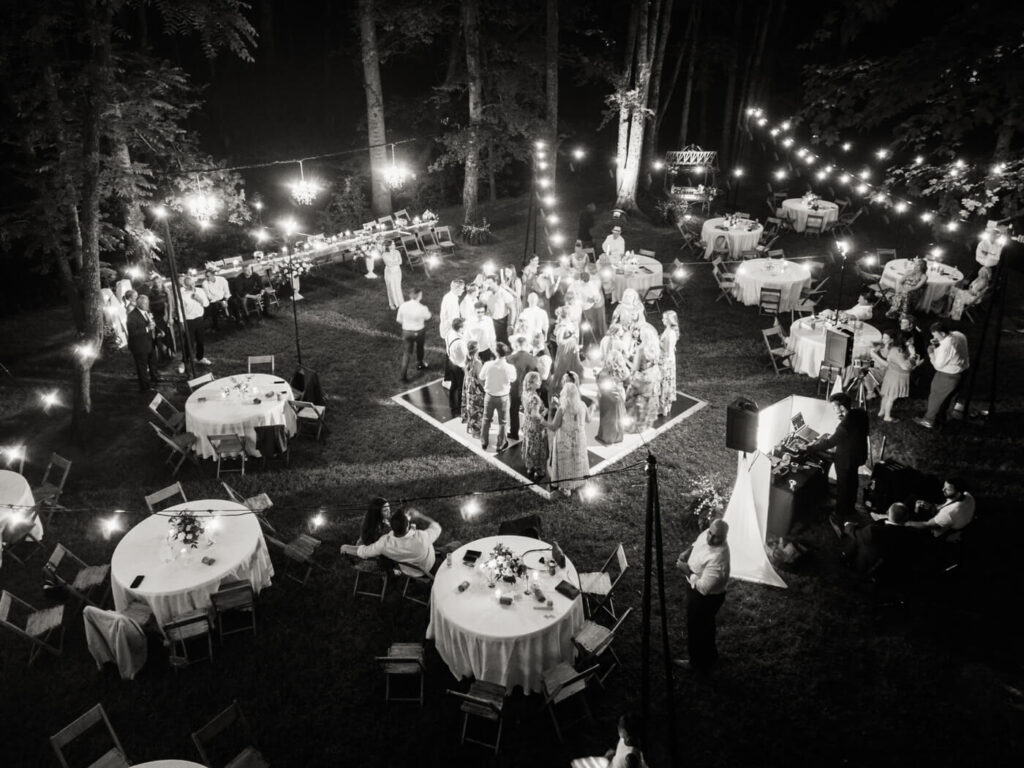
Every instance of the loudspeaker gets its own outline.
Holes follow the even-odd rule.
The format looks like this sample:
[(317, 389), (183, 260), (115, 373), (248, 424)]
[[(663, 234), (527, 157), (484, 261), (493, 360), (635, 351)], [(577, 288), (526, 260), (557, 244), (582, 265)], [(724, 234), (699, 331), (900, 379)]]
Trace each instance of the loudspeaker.
[(844, 329), (826, 329), (824, 363), (841, 368), (845, 368), (851, 365), (853, 346), (853, 333)]
[(746, 452), (754, 452), (757, 448), (758, 407), (756, 403), (744, 398), (738, 398), (727, 406), (727, 419), (726, 448)]

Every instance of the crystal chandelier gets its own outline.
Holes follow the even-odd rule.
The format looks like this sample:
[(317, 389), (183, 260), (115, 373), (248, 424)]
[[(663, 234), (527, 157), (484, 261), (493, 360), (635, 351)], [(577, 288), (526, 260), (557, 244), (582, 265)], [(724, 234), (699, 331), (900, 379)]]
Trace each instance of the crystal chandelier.
[(217, 198), (206, 193), (200, 192), (196, 192), (186, 198), (185, 202), (188, 212), (203, 227), (208, 226), (216, 214), (219, 207), (219, 202)]
[(391, 190), (397, 190), (401, 188), (409, 181), (415, 178), (415, 174), (410, 171), (404, 164), (400, 165), (396, 163), (395, 154), (395, 145), (391, 143), (391, 165), (386, 170), (384, 174), (384, 182)]
[(303, 205), (310, 205), (322, 189), (315, 180), (305, 180), (304, 175), (303, 161), (299, 160), (300, 172), (300, 179), (291, 184), (291, 194), (296, 203)]

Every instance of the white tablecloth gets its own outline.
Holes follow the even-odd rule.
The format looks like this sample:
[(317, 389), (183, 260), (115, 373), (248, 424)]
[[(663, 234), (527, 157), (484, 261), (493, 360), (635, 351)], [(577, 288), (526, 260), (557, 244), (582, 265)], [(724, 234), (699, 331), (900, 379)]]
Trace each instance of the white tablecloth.
[[(795, 353), (791, 360), (794, 370), (809, 376), (817, 377), (825, 355), (825, 324), (819, 322), (816, 329), (813, 325), (813, 318), (800, 318), (792, 325), (787, 347)], [(855, 331), (854, 338), (853, 359), (870, 356), (873, 343), (881, 341), (881, 332), (871, 324), (862, 323), (860, 328)]]
[(806, 229), (807, 218), (809, 214), (823, 215), (823, 230), (827, 229), (838, 218), (838, 204), (818, 199), (814, 204), (818, 206), (818, 210), (814, 210), (801, 198), (783, 200), (782, 207), (797, 232), (802, 232)]
[[(551, 557), (548, 545), (535, 539), (517, 536), (494, 536), (471, 542), (454, 552), (452, 568), (442, 564), (435, 577), (430, 604), (430, 620), (426, 637), (435, 640), (437, 651), (456, 678), (470, 677), (511, 687), (521, 686), (525, 692), (541, 691), (542, 672), (561, 662), (573, 661), (574, 649), (571, 638), (583, 626), (584, 614), (581, 596), (572, 601), (554, 590), (563, 578), (579, 588), (578, 574), (570, 561), (552, 577), (540, 566), (539, 557)], [(531, 567), (531, 574), (540, 582), (542, 591), (555, 603), (550, 610), (541, 610), (533, 594), (523, 596), (521, 587), (514, 590), (519, 596), (509, 607), (498, 603), (497, 591), (512, 592), (511, 586), (501, 582), (493, 589), (488, 587), (486, 575), (481, 566), (499, 541), (519, 555), (529, 550), (543, 549), (526, 556), (525, 564)], [(470, 549), (482, 552), (476, 568), (462, 565), (463, 554)], [(457, 587), (464, 581), (469, 581), (470, 587), (460, 594)]]
[(736, 271), (734, 293), (743, 304), (755, 306), (759, 304), (761, 288), (778, 288), (782, 290), (780, 311), (789, 311), (798, 304), (800, 295), (805, 286), (809, 285), (811, 277), (809, 269), (803, 261), (799, 263), (780, 259), (752, 259), (739, 265)]
[(702, 228), (701, 239), (706, 244), (705, 253), (706, 258), (710, 258), (716, 239), (720, 236), (725, 236), (729, 245), (730, 253), (733, 257), (738, 257), (743, 250), (754, 250), (763, 232), (763, 226), (755, 221), (746, 221), (724, 230), (718, 228), (726, 225), (724, 216), (706, 220)]
[[(252, 455), (260, 455), (255, 447), (256, 427), (284, 424), (289, 435), (296, 434), (295, 415), (285, 401), (293, 399), (290, 385), (283, 379), (275, 375), (257, 373), (253, 374), (241, 374), (216, 380), (199, 388), (189, 396), (185, 406), (186, 430), (198, 436), (193, 449), (204, 458), (213, 458), (215, 453), (206, 436), (221, 434), (238, 434), (247, 438), (247, 451)], [(224, 387), (233, 385), (232, 379), (242, 382), (251, 378), (250, 386), (259, 390), (257, 395), (250, 394), (243, 399), (237, 390), (232, 389), (226, 399), (223, 394)], [(254, 399), (261, 399), (259, 404), (253, 403)], [(281, 399), (277, 399), (277, 393), (281, 393)]]
[[(111, 562), (111, 583), (115, 606), (120, 612), (134, 599), (141, 599), (149, 605), (160, 625), (182, 615), (209, 606), (211, 596), (225, 580), (249, 580), (256, 592), (270, 585), (274, 570), (258, 520), (243, 505), (220, 499), (207, 499), (176, 505), (146, 518), (125, 534), (115, 550)], [(190, 562), (174, 558), (168, 542), (169, 518), (173, 512), (184, 509), (199, 510), (215, 509), (225, 514), (199, 512), (214, 540), (213, 544), (193, 550)], [(141, 585), (132, 590), (129, 585), (139, 574), (145, 577)], [(213, 565), (202, 564), (202, 557), (213, 558)]]
[(195, 763), (190, 761), (173, 759), (163, 760), (152, 761), (141, 764), (135, 763), (133, 768), (206, 768), (201, 764)]
[[(930, 261), (928, 265), (927, 285), (921, 297), (916, 306), (918, 310), (928, 312), (935, 302), (945, 297), (963, 277), (962, 273), (956, 268)], [(883, 289), (894, 289), (910, 265), (910, 259), (894, 259), (886, 264), (879, 284)]]
[[(4, 533), (4, 539), (8, 538), (5, 531), (6, 527), (24, 518), (35, 503), (34, 497), (30, 486), (24, 475), (8, 470), (0, 470), (0, 533)], [(32, 529), (32, 534), (37, 540), (41, 540), (43, 536), (43, 528), (41, 520), (37, 517)], [(2, 554), (0, 554), (0, 562), (2, 562)]]
[(628, 287), (636, 290), (642, 300), (647, 289), (663, 285), (663, 265), (654, 258), (643, 256), (636, 256), (637, 266), (610, 265), (602, 263), (599, 268), (599, 275), (604, 283), (607, 279), (611, 284), (611, 296), (612, 302), (616, 303), (620, 301), (623, 293)]

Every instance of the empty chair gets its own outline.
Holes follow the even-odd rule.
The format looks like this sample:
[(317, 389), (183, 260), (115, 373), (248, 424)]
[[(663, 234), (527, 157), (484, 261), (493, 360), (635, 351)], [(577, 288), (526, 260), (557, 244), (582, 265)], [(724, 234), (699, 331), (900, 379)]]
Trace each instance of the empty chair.
[[(548, 710), (556, 731), (559, 741), (564, 741), (562, 730), (565, 724), (560, 724), (556, 710), (559, 705), (578, 697), (587, 719), (593, 719), (585, 694), (587, 683), (599, 672), (599, 665), (594, 665), (579, 672), (569, 663), (563, 662), (544, 672), (542, 676), (542, 687), (544, 698), (543, 708)], [(569, 725), (582, 721), (578, 718)]]
[(601, 657), (607, 654), (611, 659), (603, 674), (599, 674), (597, 678), (599, 683), (603, 684), (612, 671), (619, 665), (620, 661), (612, 646), (616, 635), (633, 609), (628, 607), (622, 614), (611, 629), (591, 620), (586, 621), (583, 626), (572, 639), (577, 648), (579, 656), (577, 664), (588, 665), (601, 663)]
[(765, 251), (768, 258), (779, 259), (785, 259), (784, 249), (770, 249)]
[(441, 247), (437, 242), (435, 234), (429, 229), (419, 231), (418, 235), (421, 247), (428, 253), (441, 251)]
[(110, 589), (109, 584), (97, 603), (92, 598), (92, 593), (106, 582), (110, 571), (110, 564), (90, 566), (59, 542), (50, 557), (43, 567), (44, 574), (84, 604), (101, 608)]
[[(0, 595), (0, 624), (30, 642), (30, 648), (28, 662), (31, 666), (44, 650), (53, 655), (61, 656), (64, 631), (64, 605), (57, 605), (42, 609), (37, 609), (4, 589)], [(51, 636), (56, 633), (55, 642), (51, 642)]]
[(648, 317), (656, 316), (660, 317), (662, 313), (661, 302), (664, 296), (665, 290), (663, 286), (652, 286), (646, 289), (642, 298), (645, 316)]
[[(249, 373), (260, 372), (269, 372), (271, 375), (275, 373), (275, 355), (249, 355), (247, 361)], [(269, 368), (269, 371), (259, 369), (264, 369)], [(254, 367), (257, 368), (254, 372)]]
[(689, 230), (683, 222), (677, 221), (677, 227), (683, 240), (683, 244), (679, 247), (683, 250), (693, 253), (694, 255), (703, 254), (704, 249), (699, 237), (697, 234)]
[(876, 254), (879, 266), (897, 258), (897, 253), (896, 249), (888, 248), (876, 248)]
[(644, 249), (638, 249), (637, 252), (639, 255), (655, 259), (656, 255), (655, 251), (648, 250)]
[(282, 424), (255, 426), (255, 446), (261, 457), (262, 467), (265, 468), (268, 460), (283, 458), (285, 466), (290, 466), (290, 444), (285, 425)]
[(818, 282), (806, 288), (802, 291), (798, 301), (791, 309), (791, 322), (794, 321), (797, 315), (803, 316), (816, 314), (818, 305), (823, 298), (826, 292), (824, 287), (830, 277), (826, 277)]
[(452, 254), (455, 250), (455, 244), (451, 237), (450, 228), (447, 226), (439, 226), (434, 228), (434, 233), (438, 245), (443, 252)]
[(267, 518), (266, 513), (274, 504), (266, 493), (261, 493), (248, 498), (244, 498), (233, 488), (221, 480), (221, 483), (231, 500), (246, 507), (253, 512), (264, 530), (272, 534), (276, 534), (276, 531)]
[(413, 236), (403, 235), (401, 238), (408, 262), (411, 268), (419, 267), (425, 269), (423, 258), (425, 252), (421, 249), (417, 238)]
[(751, 218), (749, 213), (745, 212), (740, 212), (738, 211), (733, 214), (740, 219), (745, 219), (749, 220)]
[(373, 221), (363, 223), (362, 228), (365, 231), (374, 231), (377, 227), (377, 222)]
[(734, 274), (735, 272), (733, 265), (737, 262), (730, 261), (728, 262), (724, 261), (720, 255), (715, 255), (712, 260), (713, 269), (719, 272)]
[(599, 571), (579, 574), (580, 588), (583, 595), (587, 615), (592, 618), (603, 610), (611, 617), (613, 621), (617, 619), (613, 598), (615, 588), (628, 569), (628, 564), (623, 544), (619, 543), (604, 563)]
[(833, 386), (837, 378), (841, 375), (842, 369), (838, 366), (822, 362), (819, 367), (819, 369), (816, 386), (816, 394), (821, 395), (823, 387), (826, 399), (830, 395)]
[(395, 218), (391, 214), (381, 217), (377, 219), (378, 223), (383, 225), (389, 229), (393, 228), (395, 224)]
[(825, 219), (823, 214), (808, 213), (804, 231), (805, 235), (811, 234), (819, 237), (825, 230)]
[(38, 516), (38, 507), (32, 507), (26, 512), (16, 512), (9, 518), (4, 526), (0, 526), (0, 547), (2, 547), (2, 555), (11, 557), (22, 566), (38, 552), (42, 550), (41, 534), (37, 535), (36, 529)]
[(761, 239), (777, 236), (783, 228), (783, 222), (781, 218), (774, 216), (770, 216), (766, 218)]
[(728, 304), (732, 304), (735, 293), (735, 275), (728, 272), (713, 269), (712, 274), (715, 281), (720, 291), (720, 295), (716, 298), (716, 302), (724, 297)]
[(172, 434), (177, 434), (183, 431), (185, 424), (184, 413), (180, 411), (176, 408), (160, 394), (158, 392), (149, 405), (149, 409), (165, 426)]
[(277, 293), (277, 289), (269, 285), (265, 285), (263, 288), (262, 298), (268, 307), (274, 307), (276, 311), (280, 309), (280, 300)]
[(123, 612), (103, 610), (90, 605), (83, 609), (83, 619), (87, 647), (100, 670), (107, 663), (112, 662), (116, 664), (122, 679), (132, 679), (145, 664), (148, 656), (148, 645), (144, 627), (153, 616), (146, 603), (136, 602), (128, 606)]
[[(422, 643), (394, 643), (389, 647), (387, 655), (374, 657), (377, 665), (385, 675), (385, 700), (387, 704), (392, 701), (407, 702), (417, 702), (422, 706), (424, 699), (425, 650)], [(392, 691), (392, 677), (397, 678), (415, 678), (418, 682), (418, 695), (395, 695)]]
[(285, 575), (301, 584), (305, 584), (314, 568), (327, 570), (314, 561), (315, 551), (320, 546), (321, 541), (307, 534), (301, 534), (287, 544), (271, 536), (265, 536), (267, 543), (282, 551), (287, 559), (298, 566), (303, 576), (299, 577), (290, 571)]
[(213, 381), (214, 379), (212, 372), (208, 372), (201, 376), (191, 379), (187, 383), (190, 391), (194, 391), (204, 385)]
[(39, 486), (32, 489), (33, 497), (37, 505), (51, 508), (50, 517), (52, 519), (53, 509), (59, 506), (59, 500), (71, 468), (72, 462), (54, 453), (51, 456)]
[[(507, 692), (505, 686), (484, 681), (473, 681), (468, 694), (448, 689), (447, 693), (462, 700), (460, 708), (464, 715), (460, 743), (470, 742), (493, 749), (495, 754), (499, 753), (503, 723), (502, 719), (503, 707)], [(494, 741), (485, 741), (482, 736), (467, 736), (470, 717), (478, 718), (486, 722), (494, 723)]]
[(759, 254), (764, 254), (771, 250), (780, 238), (779, 235), (763, 236), (760, 242), (756, 245), (755, 249)]
[(95, 727), (102, 724), (111, 745), (99, 759), (92, 762), (90, 768), (127, 768), (131, 763), (101, 704), (97, 704), (49, 739), (62, 768), (71, 768), (64, 750), (84, 734)]
[[(214, 766), (210, 755), (214, 753), (213, 744), (217, 740), (231, 744), (232, 752), (242, 746), (226, 763), (231, 768), (267, 768), (269, 764), (257, 748), (254, 732), (236, 699), (229, 707), (215, 716), (210, 722), (191, 734), (194, 743), (202, 761), (207, 766)], [(225, 734), (229, 734), (229, 738), (225, 738)]]
[(197, 440), (196, 435), (189, 432), (182, 432), (172, 436), (168, 434), (156, 424), (148, 422), (160, 441), (170, 451), (164, 463), (172, 465), (172, 478), (176, 476), (183, 463), (187, 461), (199, 467), (199, 461), (191, 449)]
[(293, 400), (288, 403), (295, 415), (296, 421), (296, 434), (301, 435), (305, 431), (308, 435), (310, 431), (318, 441), (325, 426), (326, 405), (315, 405), (312, 401)]
[(840, 215), (833, 225), (832, 230), (837, 236), (850, 237), (854, 234), (852, 227), (857, 220), (863, 213), (865, 209), (862, 208), (851, 214), (844, 212)]
[[(218, 626), (220, 639), (222, 643), (225, 635), (252, 630), (253, 635), (257, 634), (255, 595), (251, 582), (244, 580), (232, 580), (221, 584), (216, 592), (210, 596), (214, 618)], [(233, 617), (240, 615), (244, 618), (244, 622), (236, 622)], [(230, 628), (226, 628), (226, 617), (234, 623)]]
[(498, 535), (514, 535), (523, 536), (540, 540), (543, 540), (543, 527), (542, 520), (538, 514), (532, 514), (511, 520), (507, 520), (500, 523), (498, 529)]
[(784, 371), (794, 372), (791, 359), (795, 353), (787, 348), (787, 340), (778, 325), (771, 328), (761, 330), (763, 339), (773, 367), (777, 375)]
[(759, 314), (765, 314), (775, 316), (779, 313), (781, 306), (782, 289), (761, 287), (759, 297)]
[[(214, 657), (210, 613), (204, 609), (177, 617), (163, 626), (163, 633), (170, 651), (170, 665), (176, 669), (202, 661), (213, 661)], [(201, 637), (206, 639), (206, 655), (190, 655), (189, 646), (202, 650)]]
[(151, 514), (160, 510), (157, 508), (164, 504), (164, 502), (170, 502), (167, 507), (180, 503), (188, 502), (180, 482), (175, 483), (151, 494), (145, 496), (145, 502)]
[(394, 212), (394, 219), (398, 222), (403, 222), (408, 223), (410, 218), (407, 209), (404, 208)]
[[(367, 559), (352, 556), (348, 558), (355, 573), (355, 579), (353, 591), (353, 597), (360, 595), (371, 597), (383, 602), (387, 589), (390, 573), (390, 569), (377, 558)], [(364, 586), (360, 588), (362, 581), (372, 581), (378, 579), (379, 589), (374, 591)]]
[[(243, 437), (236, 434), (222, 434), (218, 435), (208, 435), (207, 439), (214, 451), (216, 463), (216, 476), (218, 480), (222, 472), (237, 472), (244, 476), (247, 457), (245, 442)], [(228, 461), (238, 461), (238, 466), (234, 469), (224, 468), (223, 464)]]
[(723, 235), (719, 235), (714, 238), (711, 254), (711, 257), (719, 256), (720, 257), (731, 257), (731, 249), (728, 239)]

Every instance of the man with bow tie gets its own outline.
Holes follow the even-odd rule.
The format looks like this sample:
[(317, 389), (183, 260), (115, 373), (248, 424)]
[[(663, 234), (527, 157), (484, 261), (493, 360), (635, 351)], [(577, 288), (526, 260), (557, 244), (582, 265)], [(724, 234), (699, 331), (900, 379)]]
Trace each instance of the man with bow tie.
[(127, 315), (128, 346), (135, 363), (140, 392), (146, 392), (155, 389), (154, 384), (161, 381), (157, 373), (155, 348), (156, 330), (155, 321), (150, 311), (149, 297), (143, 294), (138, 296), (135, 306)]

